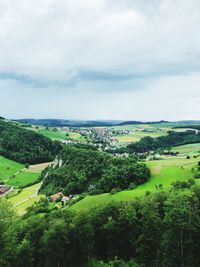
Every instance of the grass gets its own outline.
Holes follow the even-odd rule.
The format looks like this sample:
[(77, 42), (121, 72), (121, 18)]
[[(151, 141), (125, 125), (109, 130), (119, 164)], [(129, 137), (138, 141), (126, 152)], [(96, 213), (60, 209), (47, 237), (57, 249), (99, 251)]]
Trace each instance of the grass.
[(67, 139), (66, 132), (64, 131), (56, 131), (50, 130), (43, 128), (41, 128), (37, 131), (41, 134), (53, 140), (56, 140)]
[(25, 187), (36, 182), (37, 181), (42, 170), (49, 165), (49, 163), (45, 163), (33, 165), (30, 165), (29, 169), (26, 169), (24, 165), (8, 159), (4, 157), (0, 156), (0, 181), (2, 181), (6, 184), (10, 186), (18, 188), (21, 187)]
[(200, 143), (196, 143), (198, 144), (189, 144), (175, 147), (171, 150), (174, 152), (179, 152), (180, 155), (189, 155), (191, 156), (199, 154), (200, 148)]
[[(74, 132), (68, 132), (63, 130), (59, 130), (55, 131), (49, 129), (49, 130), (44, 128), (40, 128), (37, 132), (53, 140), (65, 140), (74, 139), (74, 140), (82, 142), (86, 140), (85, 139), (81, 134)], [(66, 135), (67, 134), (69, 135)]]
[(37, 181), (39, 176), (39, 173), (26, 172), (23, 172), (19, 173), (16, 177), (12, 178), (11, 179), (7, 181), (7, 184), (14, 187), (23, 187), (33, 183)]
[(120, 143), (124, 143), (137, 142), (142, 138), (146, 136), (149, 136), (153, 138), (158, 138), (156, 137), (167, 135), (167, 131), (148, 132), (136, 131), (135, 132), (125, 135), (118, 135), (115, 137)]
[(43, 196), (44, 195), (39, 195), (37, 194), (39, 189), (41, 185), (41, 183), (38, 183), (36, 184), (23, 189), (20, 193), (8, 199), (8, 200), (14, 207), (14, 208), (19, 215), (25, 213), (26, 209), (34, 204), (34, 202), (38, 202)]
[(44, 197), (45, 196), (39, 195), (38, 195), (34, 197), (19, 205), (15, 207), (15, 211), (16, 211), (18, 215), (22, 215), (26, 213), (27, 208), (31, 207), (34, 203), (39, 201), (40, 199)]
[(11, 176), (24, 168), (24, 165), (21, 164), (14, 161), (8, 159), (4, 157), (0, 156), (0, 181), (7, 181)]
[[(195, 166), (199, 159), (193, 159), (195, 158), (190, 159), (173, 157), (169, 157), (162, 160), (148, 162), (147, 165), (151, 168), (152, 175), (149, 181), (139, 186), (133, 190), (125, 190), (118, 193), (114, 195), (108, 193), (95, 196), (88, 196), (82, 200), (70, 207), (70, 209), (78, 210), (79, 211), (85, 209), (93, 208), (99, 206), (105, 205), (113, 201), (126, 201), (131, 200), (137, 197), (144, 195), (146, 191), (155, 192), (157, 191), (156, 186), (162, 183), (162, 189), (166, 191), (170, 189), (171, 183), (180, 180), (186, 180), (190, 178), (193, 178), (192, 167)], [(196, 184), (200, 184), (200, 180), (196, 180)]]

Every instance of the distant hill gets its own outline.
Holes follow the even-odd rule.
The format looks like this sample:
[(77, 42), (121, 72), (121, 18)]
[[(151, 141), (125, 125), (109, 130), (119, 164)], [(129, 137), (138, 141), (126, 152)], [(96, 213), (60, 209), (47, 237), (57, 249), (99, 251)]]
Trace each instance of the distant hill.
[(9, 159), (22, 163), (30, 163), (30, 164), (46, 162), (54, 160), (55, 157), (61, 148), (62, 147), (60, 143), (51, 141), (50, 139), (39, 134), (33, 131), (30, 131), (20, 127), (16, 124), (9, 121), (0, 120), (0, 155), (7, 157)]
[(131, 125), (146, 124), (155, 124), (166, 123), (170, 123), (167, 121), (162, 120), (160, 121), (153, 121), (149, 122), (135, 121), (125, 121), (121, 123), (119, 123), (119, 126), (127, 125)]
[(108, 126), (112, 126), (117, 125), (123, 121), (115, 121), (111, 120), (107, 121), (89, 120), (90, 121), (78, 120), (71, 120), (53, 119), (20, 119), (16, 120), (16, 121), (29, 124), (41, 126), (56, 127), (89, 127)]

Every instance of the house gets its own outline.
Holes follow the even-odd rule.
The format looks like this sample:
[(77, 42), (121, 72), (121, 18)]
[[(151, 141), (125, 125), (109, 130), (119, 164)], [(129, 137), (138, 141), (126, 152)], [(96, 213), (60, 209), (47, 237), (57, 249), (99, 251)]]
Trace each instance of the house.
[(62, 197), (63, 197), (63, 193), (61, 192), (59, 192), (55, 194), (50, 197), (50, 200), (54, 202), (58, 200)]
[(68, 195), (70, 196), (63, 196), (61, 202), (62, 202), (62, 206), (64, 206), (66, 202), (69, 202), (73, 197), (73, 195)]
[(7, 192), (10, 188), (4, 185), (0, 185), (0, 195), (1, 195)]
[(62, 202), (62, 206), (64, 206), (66, 202), (70, 201), (70, 198), (67, 196), (63, 196), (61, 202)]

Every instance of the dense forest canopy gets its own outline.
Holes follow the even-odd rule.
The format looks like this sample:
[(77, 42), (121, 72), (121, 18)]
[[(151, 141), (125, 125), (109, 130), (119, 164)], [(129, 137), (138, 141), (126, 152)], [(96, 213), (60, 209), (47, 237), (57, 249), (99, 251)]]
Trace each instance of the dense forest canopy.
[[(100, 152), (96, 150), (82, 146), (77, 147), (72, 145), (64, 148), (61, 152), (58, 157), (63, 166), (51, 167), (43, 173), (44, 178), (41, 190), (48, 195), (56, 192), (62, 189), (68, 194), (73, 194), (80, 193), (92, 190), (100, 190), (103, 192), (110, 192), (113, 188), (126, 189), (132, 184), (134, 183), (135, 185), (143, 183), (150, 177), (150, 170), (142, 163), (138, 163), (136, 158), (132, 157), (124, 158), (116, 158), (106, 153)], [(49, 175), (46, 175), (47, 171)]]
[(175, 189), (170, 193), (159, 192), (155, 194), (147, 195), (130, 202), (114, 203), (88, 211), (76, 212), (65, 209), (45, 214), (45, 201), (42, 201), (38, 204), (41, 208), (40, 212), (30, 216), (27, 213), (26, 218), (16, 218), (6, 202), (0, 199), (0, 267), (20, 267), (24, 266), (35, 267), (117, 267), (175, 267), (179, 266), (188, 267), (198, 267), (200, 262), (200, 211), (200, 187), (194, 186), (192, 190), (180, 189)]
[(188, 131), (182, 132), (169, 131), (168, 135), (166, 136), (162, 136), (155, 138), (149, 137), (149, 136), (142, 138), (139, 142), (133, 143), (129, 145), (125, 148), (119, 149), (123, 152), (136, 153), (142, 153), (151, 151), (162, 150), (170, 149), (174, 146), (176, 146), (193, 143), (199, 143), (200, 141), (200, 133), (196, 133), (195, 131), (189, 130)]
[(30, 131), (19, 127), (18, 125), (11, 122), (0, 121), (0, 154), (12, 160), (22, 163), (28, 163), (32, 164), (36, 163), (40, 163), (54, 160), (55, 157), (61, 148), (62, 147), (60, 143), (51, 141), (50, 139), (39, 134), (33, 131)]

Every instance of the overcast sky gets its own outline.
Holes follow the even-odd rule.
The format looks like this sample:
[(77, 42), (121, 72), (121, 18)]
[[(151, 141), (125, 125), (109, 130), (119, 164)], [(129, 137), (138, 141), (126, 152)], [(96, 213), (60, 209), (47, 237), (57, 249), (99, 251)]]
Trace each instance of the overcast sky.
[(55, 118), (84, 119), (167, 120), (200, 119), (200, 0), (194, 0), (41, 0), (0, 0), (0, 114), (8, 118)]

